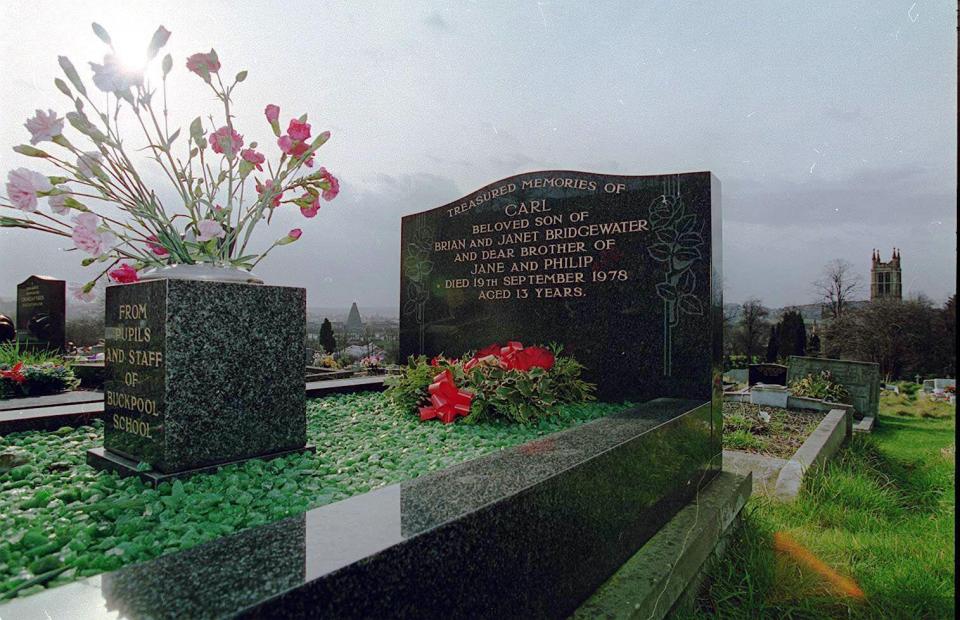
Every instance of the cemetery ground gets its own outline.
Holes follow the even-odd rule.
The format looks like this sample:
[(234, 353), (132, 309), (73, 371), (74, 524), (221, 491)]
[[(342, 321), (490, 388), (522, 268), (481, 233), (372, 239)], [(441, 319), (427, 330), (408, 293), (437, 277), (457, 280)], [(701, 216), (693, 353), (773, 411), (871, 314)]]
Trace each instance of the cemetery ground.
[(270, 522), (385, 485), (409, 479), (596, 419), (627, 406), (601, 403), (562, 405), (550, 419), (528, 426), (502, 423), (460, 424), (421, 423), (417, 417), (396, 411), (382, 392), (368, 392), (308, 400), (308, 442), (317, 446), (317, 454), (301, 454), (267, 461), (255, 460), (222, 468), (217, 474), (200, 475), (149, 489), (137, 478), (123, 478), (93, 469), (85, 463), (86, 449), (103, 444), (103, 425), (99, 421), (93, 426), (0, 436), (0, 600), (13, 598), (190, 547), (253, 526)]
[[(725, 402), (723, 406), (724, 424), (724, 447), (727, 449), (755, 453), (774, 457), (790, 459), (825, 416), (827, 412), (800, 411), (752, 404), (745, 402)], [(762, 413), (768, 415), (768, 419), (761, 418)]]
[(955, 405), (928, 400), (921, 395), (885, 394), (881, 401), (880, 418), (872, 434), (856, 434), (832, 462), (806, 476), (800, 494), (794, 503), (782, 503), (755, 495), (745, 507), (743, 525), (728, 545), (723, 559), (712, 566), (696, 598), (677, 611), (677, 617), (772, 618), (795, 617), (954, 618), (955, 430)]

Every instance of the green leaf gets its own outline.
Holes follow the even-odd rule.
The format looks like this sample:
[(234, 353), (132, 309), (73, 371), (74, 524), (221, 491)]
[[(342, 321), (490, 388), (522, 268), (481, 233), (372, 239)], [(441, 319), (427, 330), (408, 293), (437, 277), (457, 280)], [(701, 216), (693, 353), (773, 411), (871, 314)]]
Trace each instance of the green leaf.
[(73, 86), (82, 94), (86, 94), (85, 88), (75, 68), (69, 59), (65, 56), (58, 56), (58, 63)]
[(165, 148), (169, 150), (170, 147), (180, 134), (181, 130), (177, 129), (170, 137), (166, 143)]
[(248, 72), (244, 70), (238, 73), (235, 78), (236, 82), (242, 82), (246, 79)]
[(31, 157), (35, 157), (46, 158), (50, 155), (44, 151), (28, 145), (20, 145), (13, 147), (14, 151), (20, 154)]
[(89, 209), (82, 203), (78, 201), (72, 197), (69, 196), (64, 199), (64, 206), (82, 211), (89, 211)]
[(67, 85), (63, 80), (59, 78), (55, 78), (54, 82), (56, 87), (64, 94), (73, 100), (73, 96), (72, 92)]
[(111, 38), (107, 32), (102, 26), (95, 22), (92, 23), (92, 28), (97, 37), (101, 39), (104, 43), (108, 45), (112, 45)]
[(149, 44), (147, 53), (148, 61), (155, 58), (160, 49), (165, 45), (171, 33), (168, 31), (161, 25), (154, 33)]

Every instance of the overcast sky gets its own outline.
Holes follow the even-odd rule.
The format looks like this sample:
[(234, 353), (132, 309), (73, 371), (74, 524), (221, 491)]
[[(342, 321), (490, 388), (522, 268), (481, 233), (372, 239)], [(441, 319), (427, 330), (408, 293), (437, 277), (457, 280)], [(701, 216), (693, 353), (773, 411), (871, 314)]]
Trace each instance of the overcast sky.
[[(37, 163), (9, 151), (30, 138), (22, 123), (38, 108), (69, 112), (67, 100), (53, 87), (58, 54), (68, 55), (87, 77), (87, 60), (101, 61), (105, 49), (88, 26), (94, 20), (108, 28), (120, 50), (141, 51), (160, 23), (173, 32), (167, 48), (175, 58), (170, 101), (171, 117), (185, 125), (195, 116), (217, 112), (217, 103), (183, 64), (189, 54), (216, 48), (227, 75), (246, 68), (250, 75), (234, 96), (240, 133), (266, 146), (275, 143), (261, 113), (267, 103), (280, 104), (283, 118), (307, 112), (313, 127), (334, 133), (318, 160), (342, 179), (342, 194), (308, 221), (291, 208), (261, 240), (267, 241), (298, 225), (305, 230), (300, 242), (277, 250), (257, 271), (269, 283), (307, 286), (310, 306), (396, 306), (398, 299), (400, 216), (438, 206), (502, 177), (539, 169), (571, 169), (628, 175), (711, 169), (722, 182), (725, 302), (756, 296), (771, 306), (814, 302), (811, 283), (830, 258), (849, 259), (865, 277), (874, 246), (888, 259), (893, 246), (901, 247), (905, 290), (941, 301), (955, 290), (956, 234), (956, 3), (951, 1), (711, 2), (589, 2), (550, 0), (523, 2), (171, 2), (119, 2), (2, 2), (1, 6), (0, 171)], [(0, 297), (15, 297), (15, 284), (35, 272), (86, 282), (93, 274), (56, 238), (4, 228), (0, 232)]]

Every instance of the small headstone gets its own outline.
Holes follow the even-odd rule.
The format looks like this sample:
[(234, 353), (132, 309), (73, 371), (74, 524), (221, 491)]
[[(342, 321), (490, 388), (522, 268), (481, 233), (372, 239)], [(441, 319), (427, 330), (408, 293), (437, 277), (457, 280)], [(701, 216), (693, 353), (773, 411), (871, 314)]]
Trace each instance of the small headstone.
[(17, 318), (16, 322), (17, 336), (21, 344), (31, 348), (40, 349), (63, 350), (65, 343), (66, 281), (33, 274), (17, 286)]
[(106, 303), (106, 359), (104, 453), (94, 450), (88, 458), (93, 465), (122, 470), (130, 464), (106, 462), (113, 455), (148, 464), (163, 474), (173, 474), (249, 458), (274, 456), (304, 449), (306, 442), (306, 420), (304, 379), (305, 289), (296, 288), (182, 280), (158, 280), (108, 287)]
[(458, 356), (494, 343), (516, 340), (526, 345), (558, 343), (585, 367), (585, 379), (596, 383), (602, 400), (647, 399), (669, 396), (710, 399), (714, 389), (720, 394), (721, 314), (719, 183), (710, 172), (651, 176), (618, 176), (566, 171), (542, 171), (501, 179), (450, 204), (402, 218), (401, 252), (400, 359), (419, 354)]
[(750, 386), (760, 383), (772, 385), (780, 385), (785, 386), (787, 383), (787, 366), (778, 364), (768, 363), (752, 364), (748, 366), (748, 382)]

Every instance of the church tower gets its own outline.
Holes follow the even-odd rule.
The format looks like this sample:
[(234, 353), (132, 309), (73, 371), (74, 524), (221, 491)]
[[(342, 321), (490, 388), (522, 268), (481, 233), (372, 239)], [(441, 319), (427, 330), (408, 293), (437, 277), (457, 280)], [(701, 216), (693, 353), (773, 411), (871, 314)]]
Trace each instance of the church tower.
[(891, 260), (887, 262), (881, 262), (878, 250), (873, 250), (870, 286), (870, 301), (891, 299), (896, 300), (902, 300), (902, 289), (901, 258), (899, 249), (894, 248)]

